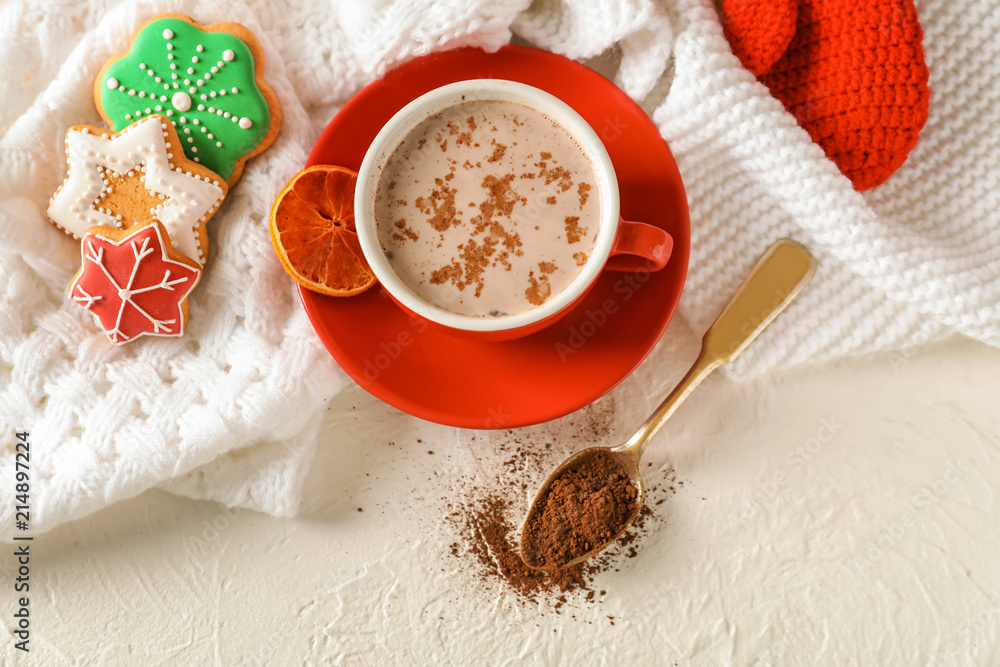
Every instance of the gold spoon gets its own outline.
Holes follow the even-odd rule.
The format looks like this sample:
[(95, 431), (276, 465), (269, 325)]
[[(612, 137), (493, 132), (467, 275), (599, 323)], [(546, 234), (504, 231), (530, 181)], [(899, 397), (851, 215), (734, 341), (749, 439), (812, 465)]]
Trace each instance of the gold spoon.
[[(647, 446), (680, 405), (714, 369), (737, 358), (749, 345), (796, 297), (816, 272), (816, 261), (805, 247), (791, 239), (782, 239), (773, 244), (761, 258), (728, 304), (704, 336), (700, 354), (684, 378), (634, 435), (623, 444), (613, 448), (595, 447), (583, 450), (566, 459), (545, 481), (528, 512), (521, 538), (521, 557), (529, 567), (551, 571), (576, 564), (599, 552), (622, 535), (638, 514), (644, 496), (640, 468), (640, 459)], [(547, 504), (539, 505), (555, 480), (596, 457), (613, 459), (635, 486), (636, 494), (633, 510), (614, 535), (601, 544), (592, 544), (590, 550), (563, 563), (543, 559), (537, 541), (542, 538), (529, 530)]]

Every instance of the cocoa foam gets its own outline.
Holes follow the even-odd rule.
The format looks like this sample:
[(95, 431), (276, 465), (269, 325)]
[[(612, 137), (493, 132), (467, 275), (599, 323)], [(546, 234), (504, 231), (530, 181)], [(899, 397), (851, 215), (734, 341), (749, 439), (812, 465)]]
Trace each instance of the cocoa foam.
[(538, 307), (565, 289), (579, 273), (593, 250), (600, 224), (601, 204), (593, 165), (568, 131), (545, 114), (516, 102), (479, 100), (459, 103), (421, 121), (396, 147), (381, 174), (375, 201), (375, 216), (379, 242), (393, 271), (417, 296), (427, 302), (460, 315), (495, 317), (522, 313)]

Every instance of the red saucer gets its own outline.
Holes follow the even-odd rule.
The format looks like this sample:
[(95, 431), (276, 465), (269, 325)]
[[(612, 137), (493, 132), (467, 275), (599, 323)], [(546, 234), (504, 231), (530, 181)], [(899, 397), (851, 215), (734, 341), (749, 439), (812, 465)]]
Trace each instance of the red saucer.
[(509, 45), (492, 54), (475, 48), (463, 48), (419, 58), (394, 69), (362, 90), (330, 122), (311, 153), (307, 164), (338, 164), (357, 170), (369, 145), (383, 124), (401, 107), (427, 91), (452, 82), (474, 78), (498, 78), (519, 81), (546, 90), (568, 103), (592, 125), (607, 147), (619, 178), (622, 217), (663, 227), (674, 237), (673, 253), (666, 268), (658, 273), (630, 274), (605, 272), (579, 307), (552, 326), (528, 337), (500, 343), (480, 343), (437, 332), (411, 320), (378, 286), (354, 298), (325, 297), (300, 288), (300, 296), (319, 337), (343, 369), (371, 394), (414, 416), (443, 424), (479, 429), (520, 427), (550, 420), (584, 407), (614, 388), (638, 366), (659, 340), (677, 306), (686, 276), (689, 254), (690, 228), (685, 192), (674, 158), (648, 116), (612, 82), (579, 63), (545, 51)]

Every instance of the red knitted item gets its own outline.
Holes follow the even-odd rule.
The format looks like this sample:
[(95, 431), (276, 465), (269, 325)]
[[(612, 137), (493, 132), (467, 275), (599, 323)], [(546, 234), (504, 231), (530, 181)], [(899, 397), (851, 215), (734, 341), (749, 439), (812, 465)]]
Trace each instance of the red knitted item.
[(766, 72), (785, 52), (795, 33), (798, 0), (764, 0), (760, 1), (724, 0), (722, 4), (725, 34), (735, 55), (739, 58), (745, 67), (758, 76)]
[[(912, 0), (799, 0), (795, 32), (783, 55), (758, 76), (860, 191), (880, 185), (905, 161), (927, 119), (930, 93), (927, 83), (929, 74), (922, 50), (922, 32)], [(740, 33), (733, 50), (750, 70), (771, 58), (775, 20), (779, 24), (787, 12), (784, 1), (774, 5), (773, 0), (728, 0), (723, 4), (728, 32)], [(761, 17), (777, 11), (778, 17), (751, 24), (741, 18), (754, 12)]]

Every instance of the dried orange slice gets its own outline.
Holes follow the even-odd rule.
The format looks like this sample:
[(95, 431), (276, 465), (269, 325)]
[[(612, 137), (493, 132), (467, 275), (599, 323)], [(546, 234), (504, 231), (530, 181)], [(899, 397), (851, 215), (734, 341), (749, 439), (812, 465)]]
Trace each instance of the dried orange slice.
[(354, 196), (357, 173), (344, 167), (329, 165), (315, 165), (301, 171), (293, 177), (276, 198), (270, 214), (270, 228), (273, 245), (283, 266), (296, 282), (310, 290), (331, 296), (350, 296), (364, 291), (376, 283), (376, 279), (363, 255), (357, 235), (354, 218)]

